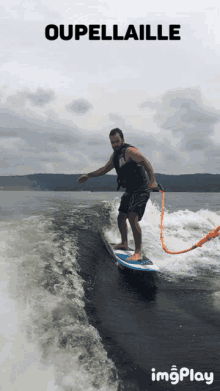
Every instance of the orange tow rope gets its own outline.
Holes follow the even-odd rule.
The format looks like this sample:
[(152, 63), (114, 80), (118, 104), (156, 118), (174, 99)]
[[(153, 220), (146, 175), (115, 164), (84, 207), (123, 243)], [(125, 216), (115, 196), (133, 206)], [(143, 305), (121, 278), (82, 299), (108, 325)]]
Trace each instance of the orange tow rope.
[(161, 194), (161, 211), (160, 230), (160, 236), (161, 246), (163, 250), (167, 253), (172, 254), (179, 254), (187, 252), (192, 250), (198, 247), (202, 247), (202, 246), (205, 242), (210, 240), (220, 235), (220, 225), (213, 230), (211, 230), (201, 239), (193, 246), (188, 249), (181, 251), (177, 252), (173, 251), (169, 251), (165, 246), (162, 234), (163, 228), (163, 224), (164, 204), (164, 191), (159, 190), (159, 191)]

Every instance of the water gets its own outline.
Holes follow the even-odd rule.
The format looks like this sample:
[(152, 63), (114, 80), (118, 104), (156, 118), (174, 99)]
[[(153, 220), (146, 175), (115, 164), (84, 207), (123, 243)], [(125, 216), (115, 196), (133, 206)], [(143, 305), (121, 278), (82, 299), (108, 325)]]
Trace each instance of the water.
[[(171, 365), (176, 365), (179, 370), (184, 367), (203, 373), (214, 372), (214, 382), (209, 385), (204, 381), (185, 379), (176, 385), (180, 390), (216, 390), (220, 388), (219, 363), (220, 358), (219, 339), (220, 311), (220, 237), (210, 241), (198, 249), (179, 255), (168, 255), (161, 249), (159, 237), (160, 225), (160, 194), (152, 194), (141, 223), (143, 240), (143, 251), (160, 269), (160, 273), (140, 273), (119, 269), (105, 249), (100, 233), (113, 243), (120, 240), (116, 221), (120, 194), (115, 193), (63, 192), (1, 192), (0, 215), (1, 242), (0, 247), (0, 298), (1, 320), (0, 328), (1, 354), (1, 390), (20, 391), (25, 389), (54, 391), (103, 390), (137, 391), (158, 390), (174, 390), (170, 380), (152, 381), (152, 370), (171, 373)], [(179, 251), (189, 247), (219, 224), (220, 200), (218, 193), (165, 193), (164, 236), (167, 249)], [(129, 227), (129, 245), (134, 245), (132, 234)]]

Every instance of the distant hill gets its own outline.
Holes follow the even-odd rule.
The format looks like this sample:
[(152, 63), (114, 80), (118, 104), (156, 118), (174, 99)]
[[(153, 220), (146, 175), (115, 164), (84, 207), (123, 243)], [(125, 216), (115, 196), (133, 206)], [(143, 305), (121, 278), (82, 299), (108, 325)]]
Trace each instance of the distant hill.
[[(83, 185), (78, 184), (77, 180), (81, 174), (73, 174), (69, 175), (65, 174), (30, 174), (32, 175), (18, 176), (0, 176), (0, 190), (6, 191), (10, 190), (15, 191), (21, 190), (44, 191), (102, 191), (107, 192), (112, 191), (116, 191), (117, 185), (116, 175), (105, 175), (101, 177), (94, 178), (90, 178)], [(154, 174), (158, 183), (161, 183), (167, 192), (220, 192), (220, 174), (202, 174), (180, 175), (176, 175)]]

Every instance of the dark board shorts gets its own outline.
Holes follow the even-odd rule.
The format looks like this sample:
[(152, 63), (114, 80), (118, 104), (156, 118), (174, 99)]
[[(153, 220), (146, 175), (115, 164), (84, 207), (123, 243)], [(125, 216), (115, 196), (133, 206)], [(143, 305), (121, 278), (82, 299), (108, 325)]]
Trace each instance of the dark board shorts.
[(150, 192), (146, 192), (146, 190), (139, 190), (132, 193), (125, 192), (121, 198), (121, 202), (120, 204), (119, 211), (128, 215), (131, 211), (137, 213), (139, 222), (142, 218), (144, 214), (147, 202), (149, 200), (150, 196)]

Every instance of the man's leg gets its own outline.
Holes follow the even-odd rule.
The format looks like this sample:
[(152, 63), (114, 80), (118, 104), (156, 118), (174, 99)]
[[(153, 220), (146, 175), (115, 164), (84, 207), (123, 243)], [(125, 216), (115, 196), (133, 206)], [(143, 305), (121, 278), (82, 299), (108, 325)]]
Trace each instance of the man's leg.
[(128, 217), (132, 230), (134, 238), (135, 244), (135, 253), (141, 252), (141, 244), (142, 234), (140, 225), (138, 221), (138, 217), (137, 213), (133, 212), (130, 212)]
[(127, 214), (124, 213), (120, 211), (118, 217), (118, 226), (121, 236), (121, 243), (118, 244), (113, 247), (115, 248), (127, 248), (127, 221), (126, 223), (127, 218)]
[(141, 228), (138, 221), (138, 217), (137, 213), (133, 212), (130, 212), (128, 216), (129, 221), (131, 226), (134, 238), (135, 244), (135, 255), (132, 256), (127, 259), (129, 260), (139, 260), (141, 257), (141, 245), (142, 235)]

